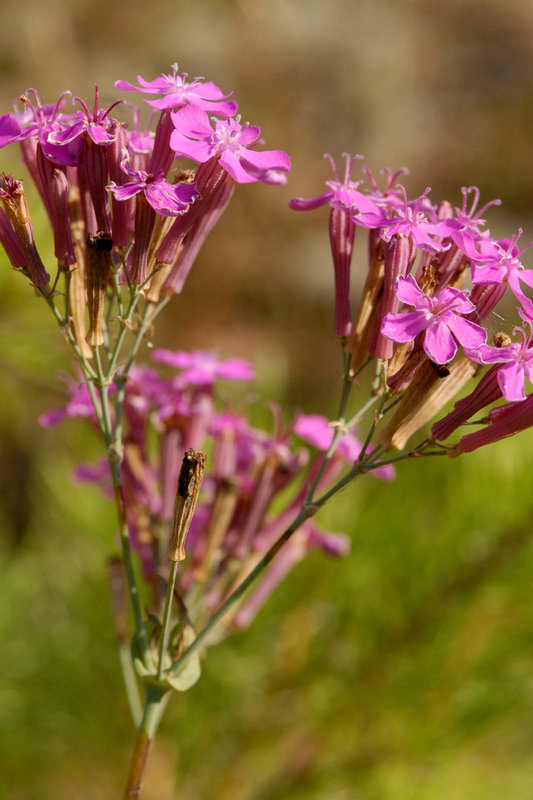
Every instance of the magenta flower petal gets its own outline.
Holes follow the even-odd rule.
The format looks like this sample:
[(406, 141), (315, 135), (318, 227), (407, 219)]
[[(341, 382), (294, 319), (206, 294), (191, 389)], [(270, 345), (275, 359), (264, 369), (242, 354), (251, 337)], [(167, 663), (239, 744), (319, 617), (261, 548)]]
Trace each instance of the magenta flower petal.
[(475, 310), (474, 306), (471, 301), (467, 298), (464, 291), (453, 287), (446, 287), (440, 292), (438, 300), (440, 306), (446, 306), (451, 309), (456, 313), (463, 314), (468, 314)]
[(194, 95), (191, 91), (187, 96), (187, 101), (180, 93), (170, 94), (155, 100), (145, 100), (145, 103), (156, 110), (168, 110), (183, 107), (185, 102), (191, 106), (227, 117), (233, 116), (236, 112), (238, 108), (237, 103), (233, 101), (218, 102), (208, 101)]
[(218, 363), (217, 370), (217, 376), (221, 378), (236, 380), (251, 380), (255, 378), (255, 371), (252, 365), (243, 359), (235, 358), (230, 358)]
[(410, 341), (428, 326), (429, 322), (424, 311), (416, 311), (414, 312), (390, 313), (384, 316), (381, 328), (381, 333), (393, 341), (404, 343)]
[(98, 145), (105, 145), (109, 144), (114, 141), (115, 136), (110, 134), (100, 125), (89, 125), (86, 130), (87, 134), (94, 143)]
[(247, 150), (245, 158), (247, 163), (252, 165), (259, 170), (277, 170), (288, 171), (291, 165), (289, 157), (285, 152), (278, 150), (257, 151), (251, 150)]
[[(224, 94), (222, 90), (211, 81), (205, 82), (201, 82), (201, 96), (206, 99), (215, 101), (225, 99), (230, 95)], [(200, 90), (197, 90), (198, 95), (200, 92)]]
[(533, 359), (528, 360), (530, 361), (525, 361), (525, 363), (523, 363), (525, 374), (527, 378), (530, 382), (533, 382)]
[(332, 196), (332, 192), (330, 191), (314, 198), (306, 200), (302, 198), (298, 198), (292, 199), (289, 203), (289, 207), (294, 210), (312, 210), (328, 203)]
[(519, 276), (520, 280), (524, 282), (531, 288), (533, 288), (533, 269), (525, 269), (519, 272)]
[(170, 148), (175, 151), (178, 156), (189, 158), (199, 163), (204, 163), (210, 159), (212, 155), (212, 147), (206, 142), (194, 141), (183, 136), (179, 132), (175, 131), (170, 136)]
[[(135, 86), (129, 82), (124, 80), (116, 80), (114, 83), (115, 88), (119, 89), (121, 91), (135, 91), (139, 92), (144, 90), (147, 91), (146, 87), (140, 88)], [(146, 83), (142, 77), (143, 76), (138, 75), (137, 78), (140, 83)]]
[(325, 451), (329, 448), (333, 437), (333, 430), (327, 418), (321, 415), (315, 414), (299, 414), (296, 419), (293, 425), (293, 431), (298, 436), (319, 449)]
[(206, 112), (192, 106), (188, 106), (176, 112), (171, 113), (171, 118), (176, 130), (184, 136), (194, 139), (200, 139), (213, 136), (213, 128)]
[(236, 183), (249, 183), (254, 182), (257, 178), (244, 169), (236, 153), (229, 150), (222, 152), (220, 159), (220, 163)]
[[(327, 418), (321, 415), (315, 414), (308, 415), (299, 413), (293, 425), (293, 432), (305, 441), (324, 452), (328, 450), (332, 442), (334, 434), (334, 430), (331, 424)], [(343, 458), (346, 462), (354, 462), (360, 454), (362, 445), (356, 437), (350, 431), (338, 440), (337, 447), (337, 451)]]
[(416, 306), (420, 303), (421, 300), (428, 300), (427, 295), (420, 289), (413, 276), (409, 274), (409, 275), (399, 277), (396, 282), (396, 294), (399, 300), (409, 305)]
[(424, 339), (423, 349), (431, 360), (438, 364), (445, 364), (452, 360), (457, 351), (457, 345), (447, 325), (436, 316), (427, 330)]
[(0, 115), (0, 149), (10, 143), (18, 141), (22, 133), (22, 129), (18, 121), (9, 114), (5, 115)]
[(524, 379), (524, 367), (520, 363), (514, 362), (509, 362), (498, 371), (498, 383), (505, 399), (510, 402), (517, 401), (525, 400)]
[(85, 121), (81, 120), (78, 122), (73, 124), (67, 128), (60, 130), (54, 130), (48, 135), (47, 142), (53, 145), (64, 145), (72, 142), (80, 136), (84, 131), (86, 127)]
[(107, 188), (113, 195), (116, 199), (124, 201), (129, 199), (134, 196), (140, 191), (140, 184), (131, 182), (119, 186), (113, 183), (108, 184)]
[(450, 311), (441, 314), (441, 319), (448, 327), (462, 346), (469, 349), (476, 349), (485, 343), (487, 335), (485, 329), (457, 315)]
[(191, 353), (180, 351), (175, 352), (165, 349), (156, 349), (152, 356), (154, 361), (167, 364), (173, 367), (184, 370), (180, 377), (187, 383), (194, 385), (212, 384), (216, 378), (235, 380), (249, 380), (255, 377), (253, 366), (244, 360), (236, 358), (221, 361), (214, 353), (203, 351), (198, 351)]
[(163, 180), (146, 184), (145, 193), (146, 198), (150, 204), (159, 214), (169, 216), (178, 216), (187, 211), (189, 205), (196, 199), (197, 195), (194, 184), (170, 184)]
[(309, 527), (309, 544), (313, 547), (317, 547), (323, 550), (324, 553), (332, 557), (340, 557), (345, 556), (350, 552), (351, 540), (347, 535), (340, 533), (332, 533), (323, 531), (314, 524)]
[(251, 176), (268, 183), (286, 183), (286, 177), (283, 173), (290, 170), (291, 164), (289, 156), (282, 151), (277, 150), (267, 151), (259, 151), (247, 150), (245, 155), (241, 155), (240, 162), (245, 171)]

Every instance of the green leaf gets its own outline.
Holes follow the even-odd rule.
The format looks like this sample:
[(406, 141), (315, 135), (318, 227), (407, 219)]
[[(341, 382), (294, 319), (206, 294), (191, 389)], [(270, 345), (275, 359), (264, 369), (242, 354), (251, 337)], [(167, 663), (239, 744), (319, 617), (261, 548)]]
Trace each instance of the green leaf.
[[(177, 674), (166, 678), (167, 682), (172, 688), (178, 691), (185, 691), (192, 687), (198, 680), (201, 674), (200, 659), (196, 650), (185, 661), (182, 667)], [(182, 652), (188, 648), (195, 640), (196, 634), (192, 625), (186, 624), (183, 628), (180, 639), (180, 648)]]

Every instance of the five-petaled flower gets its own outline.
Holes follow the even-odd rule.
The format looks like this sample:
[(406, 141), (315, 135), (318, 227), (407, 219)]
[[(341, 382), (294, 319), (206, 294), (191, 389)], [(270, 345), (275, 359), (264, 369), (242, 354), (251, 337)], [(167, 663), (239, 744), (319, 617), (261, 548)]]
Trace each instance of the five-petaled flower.
[(423, 292), (412, 275), (399, 277), (396, 283), (396, 293), (399, 300), (414, 307), (414, 312), (388, 313), (383, 320), (381, 332), (393, 341), (404, 343), (411, 341), (422, 331), (426, 331), (424, 339), (423, 348), (430, 359), (437, 364), (445, 364), (452, 360), (457, 351), (457, 341), (465, 348), (474, 350), (486, 342), (486, 333), (485, 329), (461, 317), (474, 311), (474, 307), (468, 298), (468, 293), (452, 287), (446, 287), (436, 297), (430, 297)]
[(212, 123), (206, 112), (191, 106), (187, 106), (171, 114), (175, 129), (170, 138), (170, 145), (177, 154), (189, 158), (200, 163), (204, 163), (215, 157), (219, 157), (220, 164), (237, 183), (248, 183), (256, 181), (274, 184), (281, 184), (286, 182), (285, 172), (290, 171), (290, 160), (287, 154), (280, 150), (256, 151), (250, 148), (259, 141), (260, 127), (240, 123), (240, 118), (216, 120)]

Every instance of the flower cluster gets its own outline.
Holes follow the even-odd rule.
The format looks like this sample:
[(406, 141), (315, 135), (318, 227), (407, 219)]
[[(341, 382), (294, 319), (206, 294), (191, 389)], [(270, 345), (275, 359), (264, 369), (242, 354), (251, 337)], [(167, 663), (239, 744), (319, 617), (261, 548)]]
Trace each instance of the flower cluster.
[[(16, 142), (48, 214), (54, 239), (57, 273), (53, 281), (40, 256), (22, 182), (6, 174), (0, 178), (0, 240), (13, 267), (27, 275), (52, 310), (78, 358), (80, 377), (65, 407), (43, 415), (42, 423), (49, 426), (67, 417), (85, 417), (102, 433), (108, 457), (100, 464), (78, 466), (77, 478), (95, 481), (115, 495), (123, 560), (142, 654), (138, 675), (163, 686), (165, 675), (176, 678), (181, 647), (196, 648), (181, 628), (177, 648), (170, 641), (169, 621), (194, 607), (194, 624), (203, 623), (201, 643), (228, 603), (234, 610), (225, 622), (244, 627), (286, 572), (313, 547), (338, 556), (348, 549), (345, 536), (322, 532), (313, 519), (320, 507), (349, 482), (367, 471), (387, 480), (392, 477), (390, 448), (404, 449), (410, 438), (476, 376), (477, 383), (409, 454), (463, 453), (532, 425), (533, 395), (526, 395), (525, 381), (533, 379), (533, 303), (526, 290), (533, 285), (533, 271), (522, 264), (521, 230), (507, 239), (494, 239), (482, 218), (493, 202), (479, 208), (479, 190), (465, 187), (461, 208), (431, 201), (429, 188), (411, 201), (399, 179), (407, 171), (387, 172), (382, 188), (366, 165), (357, 180), (351, 174), (363, 156), (348, 157), (342, 179), (329, 155), (335, 177), (318, 197), (290, 202), (297, 211), (330, 205), (329, 234), (335, 274), (335, 331), (344, 348), (344, 381), (335, 424), (320, 415), (298, 415), (286, 426), (274, 405), (272, 433), (257, 430), (242, 414), (217, 404), (216, 381), (253, 379), (252, 366), (239, 359), (218, 360), (212, 353), (155, 350), (152, 360), (174, 374), (135, 365), (135, 356), (155, 317), (172, 294), (180, 293), (203, 243), (229, 203), (236, 184), (257, 181), (274, 186), (284, 183), (291, 164), (286, 152), (260, 149), (260, 127), (242, 123), (234, 100), (213, 83), (179, 74), (177, 65), (156, 80), (115, 81), (118, 91), (143, 95), (152, 112), (143, 127), (140, 109), (122, 100), (100, 109), (96, 88), (93, 107), (66, 92), (52, 105), (44, 105), (33, 88), (20, 98), (23, 108), (0, 117), (0, 147)], [(152, 593), (154, 614), (163, 613), (156, 658), (136, 586), (130, 546), (136, 550)], [(357, 311), (353, 314), (349, 277), (357, 228), (368, 230), (368, 269)], [(522, 325), (514, 329), (514, 340), (500, 332), (490, 343), (484, 323), (508, 293), (514, 299)], [(351, 392), (359, 385), (359, 373), (373, 359), (378, 365), (368, 400), (350, 417)], [(452, 445), (439, 445), (480, 410), (496, 402), (481, 428)], [(255, 589), (238, 605), (241, 595), (259, 575)], [(118, 118), (116, 109), (130, 114), (130, 125)], [(362, 442), (353, 432), (367, 420)], [(175, 588), (180, 614), (171, 610)]]
[[(95, 483), (115, 498), (121, 558), (113, 560), (112, 587), (126, 688), (139, 734), (125, 796), (137, 796), (150, 742), (169, 690), (186, 691), (199, 678), (199, 659), (216, 628), (217, 636), (247, 626), (283, 576), (313, 548), (338, 557), (349, 549), (346, 535), (324, 532), (313, 519), (321, 508), (350, 482), (369, 472), (387, 481), (393, 477), (393, 463), (415, 456), (465, 453), (533, 425), (533, 393), (527, 394), (525, 382), (533, 380), (533, 271), (522, 263), (521, 231), (505, 239), (493, 238), (482, 217), (495, 200), (479, 209), (479, 190), (464, 187), (461, 207), (431, 202), (429, 188), (412, 201), (399, 181), (405, 170), (387, 172), (382, 188), (366, 166), (355, 181), (351, 172), (363, 156), (348, 157), (342, 179), (336, 171), (325, 192), (310, 200), (294, 199), (290, 207), (300, 211), (330, 205), (329, 235), (335, 275), (335, 334), (341, 340), (344, 372), (335, 422), (317, 414), (296, 414), (288, 425), (273, 402), (271, 431), (259, 430), (218, 395), (219, 380), (252, 381), (253, 366), (239, 358), (220, 360), (212, 353), (155, 349), (150, 367), (135, 366), (138, 352), (155, 319), (172, 295), (180, 293), (203, 243), (229, 203), (236, 184), (258, 181), (272, 186), (284, 183), (291, 164), (286, 152), (258, 149), (260, 128), (241, 121), (235, 102), (213, 83), (178, 73), (177, 66), (154, 80), (116, 81), (118, 91), (143, 95), (152, 112), (144, 126), (140, 109), (128, 104), (130, 123), (123, 122), (123, 99), (101, 109), (96, 88), (93, 106), (65, 91), (54, 105), (44, 105), (33, 88), (20, 98), (22, 108), (0, 117), (0, 147), (16, 143), (49, 217), (58, 267), (54, 279), (41, 259), (22, 182), (7, 174), (0, 177), (0, 241), (13, 268), (26, 275), (52, 312), (75, 355), (80, 382), (71, 384), (67, 404), (40, 417), (45, 427), (71, 417), (84, 418), (101, 434), (107, 456), (96, 464), (79, 464), (76, 478)], [(368, 230), (368, 268), (356, 312), (352, 311), (350, 277), (356, 229)], [(485, 322), (507, 295), (518, 310), (513, 339), (500, 331), (490, 341)], [(478, 429), (450, 445), (442, 442), (489, 405)], [(411, 437), (437, 415), (430, 434), (401, 455)], [(475, 377), (474, 387), (447, 414), (442, 410)], [(123, 600), (128, 587), (133, 635), (128, 637)], [(365, 384), (359, 376), (370, 361), (375, 365), (374, 381)], [(368, 397), (353, 411), (353, 394), (369, 386)], [(145, 686), (145, 707), (140, 715), (137, 683)]]
[[(251, 365), (240, 359), (219, 360), (213, 353), (189, 353), (155, 349), (152, 360), (174, 370), (169, 378), (152, 368), (138, 367), (132, 370), (124, 398), (124, 454), (121, 470), (130, 538), (140, 556), (146, 578), (151, 584), (156, 603), (164, 567), (181, 459), (185, 451), (202, 449), (208, 453), (208, 469), (186, 544), (187, 556), (179, 575), (179, 595), (187, 606), (192, 595), (204, 602), (206, 615), (218, 607), (238, 575), (252, 567), (296, 516), (334, 435), (326, 417), (298, 414), (290, 425), (283, 427), (279, 410), (274, 408), (274, 431), (269, 434), (250, 425), (240, 413), (218, 406), (216, 384), (219, 379), (249, 381), (254, 375)], [(329, 555), (342, 556), (350, 546), (346, 535), (323, 532), (313, 520), (307, 519), (299, 529), (234, 616), (233, 625), (240, 627), (247, 625), (279, 581), (310, 549), (319, 548)], [(64, 407), (41, 416), (41, 424), (49, 426), (71, 417), (86, 417), (96, 426), (95, 413), (85, 386), (70, 386), (70, 400)], [(359, 457), (362, 445), (351, 432), (339, 439), (333, 458), (320, 478), (319, 489), (327, 490), (346, 466)], [(106, 491), (112, 491), (111, 476), (106, 458), (95, 465), (80, 464), (75, 472), (78, 479), (97, 482)], [(376, 471), (376, 475), (386, 480), (393, 477), (391, 466)]]
[[(74, 96), (71, 109), (67, 107), (68, 92), (63, 93), (54, 105), (43, 104), (35, 90), (30, 89), (21, 97), (22, 109), (0, 117), (0, 147), (19, 142), (22, 156), (50, 217), (59, 269), (77, 273), (75, 282), (87, 285), (91, 259), (89, 242), (97, 236), (109, 242), (109, 269), (130, 285), (144, 285), (154, 301), (158, 299), (162, 286), (165, 292), (180, 292), (193, 262), (207, 235), (231, 199), (234, 183), (284, 183), (291, 162), (282, 151), (256, 151), (260, 131), (259, 127), (241, 123), (236, 103), (212, 83), (197, 79), (191, 81), (174, 66), (171, 74), (147, 81), (138, 75), (138, 86), (119, 79), (114, 85), (123, 92), (138, 92), (152, 98), (144, 101), (154, 109), (148, 129), (140, 130), (140, 110), (130, 105), (134, 125), (122, 122), (113, 114), (123, 99), (104, 109), (99, 107), (97, 89), (92, 108), (82, 99)], [(51, 278), (38, 255), (22, 183), (6, 176), (0, 180), (0, 239), (14, 268), (25, 272), (36, 287), (46, 288)], [(186, 169), (171, 170), (177, 159), (188, 157), (200, 165), (196, 172)], [(75, 331), (79, 346), (84, 349), (85, 329)], [(88, 345), (99, 344), (93, 330)], [(83, 327), (82, 314), (78, 314), (78, 326)], [(107, 283), (107, 276), (100, 276), (99, 282)]]
[[(361, 180), (352, 180), (351, 173), (360, 156), (351, 158), (345, 153), (346, 169), (341, 181), (330, 156), (336, 179), (328, 182), (329, 191), (310, 200), (296, 199), (291, 202), (292, 209), (306, 210), (330, 204), (330, 238), (336, 285), (335, 330), (351, 360), (351, 373), (354, 377), (368, 360), (375, 357), (386, 363), (388, 391), (402, 396), (393, 420), (377, 434), (382, 445), (403, 448), (411, 435), (440, 410), (474, 375), (479, 375), (485, 365), (492, 365), (473, 392), (458, 402), (453, 412), (431, 428), (435, 441), (444, 439), (486, 405), (503, 398), (509, 404), (505, 413), (498, 408), (498, 419), (505, 418), (510, 427), (489, 425), (486, 429), (464, 436), (450, 452), (456, 455), (528, 426), (523, 418), (528, 406), (523, 380), (533, 378), (533, 348), (530, 343), (533, 323), (533, 303), (523, 287), (533, 287), (533, 269), (526, 268), (520, 259), (529, 246), (519, 248), (520, 230), (510, 238), (494, 239), (482, 217), (495, 200), (479, 209), (479, 191), (474, 187), (462, 188), (462, 207), (453, 208), (448, 202), (432, 203), (429, 188), (420, 196), (410, 201), (399, 179), (404, 170), (388, 172), (386, 186), (381, 190), (370, 170), (364, 166)], [(349, 288), (353, 246), (357, 227), (369, 230), (369, 267), (357, 313), (352, 315)], [(514, 341), (500, 332), (487, 344), (488, 334), (484, 324), (500, 302), (509, 305), (506, 295), (512, 297), (523, 326), (514, 328)]]

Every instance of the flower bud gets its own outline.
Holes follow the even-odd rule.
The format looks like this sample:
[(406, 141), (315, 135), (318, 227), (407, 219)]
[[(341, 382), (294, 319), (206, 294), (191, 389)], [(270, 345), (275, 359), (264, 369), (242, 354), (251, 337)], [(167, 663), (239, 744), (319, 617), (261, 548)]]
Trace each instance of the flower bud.
[(352, 326), (352, 319), (350, 301), (350, 271), (356, 228), (355, 222), (347, 211), (332, 207), (330, 215), (329, 232), (332, 255), (334, 263), (335, 297), (335, 335), (342, 338), (349, 336)]
[(5, 175), (0, 179), (0, 198), (6, 214), (24, 252), (27, 259), (27, 268), (29, 276), (36, 287), (42, 287), (48, 284), (50, 277), (37, 251), (32, 223), (27, 205), (26, 198), (22, 182), (15, 179), (11, 176)]

